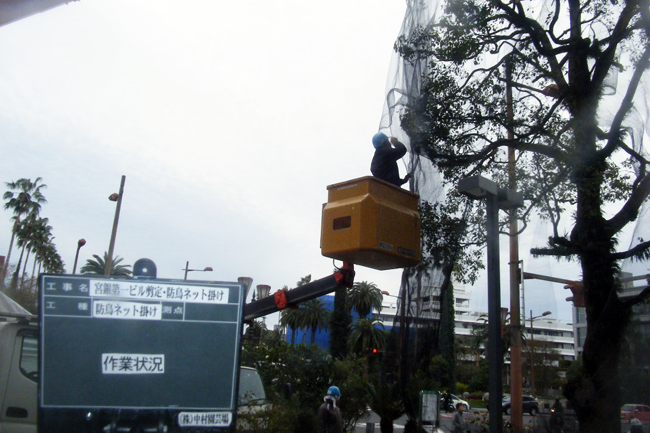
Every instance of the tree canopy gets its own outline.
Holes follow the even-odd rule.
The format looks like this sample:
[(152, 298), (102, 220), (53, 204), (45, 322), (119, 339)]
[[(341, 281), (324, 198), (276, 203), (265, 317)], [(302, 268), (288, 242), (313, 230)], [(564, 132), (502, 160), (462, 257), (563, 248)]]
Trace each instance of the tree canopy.
[(354, 308), (360, 316), (365, 318), (374, 309), (381, 311), (383, 297), (380, 290), (375, 283), (370, 283), (365, 281), (354, 284), (347, 297), (347, 301), (350, 309)]
[[(11, 182), (4, 182), (9, 189), (2, 195), (5, 202), (4, 208), (11, 211), (14, 215), (13, 217), (14, 223), (11, 236), (9, 248), (5, 262), (5, 266), (2, 271), (4, 276), (7, 269), (11, 255), (16, 234), (20, 227), (23, 216), (30, 216), (34, 218), (39, 214), (42, 204), (47, 202), (42, 192), (48, 186), (42, 183), (42, 178), (38, 177), (32, 183), (31, 179), (22, 178)], [(20, 270), (18, 266), (17, 272)]]
[[(628, 248), (619, 249), (622, 234), (634, 223), (650, 193), (648, 150), (643, 147), (643, 127), (646, 120), (650, 59), (650, 13), (647, 1), (572, 0), (564, 2), (550, 0), (541, 3), (470, 0), (446, 1), (438, 17), (402, 36), (395, 45), (405, 64), (424, 73), (408, 93), (412, 98), (401, 114), (401, 126), (408, 135), (415, 167), (426, 169), (426, 160), (441, 173), (445, 200), (424, 205), (423, 222), (433, 221), (424, 237), (426, 255), (433, 264), (444, 264), (449, 241), (472, 246), (484, 243), (484, 205), (457, 194), (456, 185), (461, 178), (475, 174), (486, 175), (502, 186), (514, 187), (524, 194), (526, 207), (517, 214), (523, 231), (533, 215), (549, 221), (554, 231), (547, 245), (540, 245), (532, 253), (579, 261), (582, 271), (588, 322), (581, 375), (564, 390), (580, 420), (582, 432), (620, 431), (619, 410), (621, 402), (617, 379), (620, 343), (632, 305), (648, 297), (648, 289), (628, 300), (618, 298), (620, 262), (625, 259), (647, 260), (650, 256), (650, 241), (639, 239)], [(461, 279), (469, 282), (480, 265), (480, 253), (465, 247), (456, 257), (467, 265), (455, 267)], [(420, 172), (414, 183), (424, 193), (431, 178)], [(514, 164), (508, 160), (508, 151), (514, 156)], [(435, 10), (434, 2), (424, 2)]]
[[(41, 216), (42, 204), (47, 203), (42, 191), (48, 186), (42, 182), (42, 178), (38, 177), (34, 180), (23, 178), (10, 182), (4, 182), (8, 189), (2, 196), (5, 201), (4, 208), (12, 213), (11, 221), (13, 221), (9, 246), (4, 266), (0, 271), (0, 285), (5, 285), (5, 280), (10, 264), (12, 269), (11, 281), (8, 285), (8, 293), (13, 297), (27, 303), (30, 311), (36, 311), (36, 275), (43, 270), (50, 273), (64, 273), (64, 264), (54, 244), (53, 228), (49, 224), (49, 219)], [(20, 249), (20, 255), (17, 264), (10, 263), (11, 254), (15, 243)], [(31, 255), (33, 259), (31, 277), (27, 273), (27, 265)]]
[[(86, 263), (80, 270), (80, 274), (105, 275), (106, 263), (109, 252), (105, 252), (103, 258), (93, 253), (93, 259), (88, 259)], [(128, 268), (132, 265), (121, 265), (123, 258), (116, 256), (112, 259), (110, 275), (117, 276), (130, 276), (133, 272)]]

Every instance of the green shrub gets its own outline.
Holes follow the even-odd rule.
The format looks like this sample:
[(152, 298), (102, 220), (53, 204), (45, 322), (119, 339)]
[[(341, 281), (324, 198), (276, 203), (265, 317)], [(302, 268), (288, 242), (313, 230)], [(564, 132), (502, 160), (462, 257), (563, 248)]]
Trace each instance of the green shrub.
[[(252, 433), (264, 433), (268, 432), (281, 433), (295, 433), (294, 427), (297, 423), (298, 415), (297, 406), (289, 404), (285, 401), (278, 404), (269, 404), (264, 409), (247, 413), (241, 414), (237, 424), (237, 431), (240, 432), (246, 431)], [(302, 430), (305, 431), (313, 431), (311, 430)]]

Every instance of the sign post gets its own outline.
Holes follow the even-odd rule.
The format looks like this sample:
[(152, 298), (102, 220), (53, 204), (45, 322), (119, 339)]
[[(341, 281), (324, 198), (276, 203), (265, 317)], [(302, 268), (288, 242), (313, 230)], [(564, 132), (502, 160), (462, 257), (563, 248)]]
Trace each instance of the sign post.
[(157, 431), (180, 432), (199, 427), (216, 432), (234, 431), (237, 402), (237, 395), (245, 290), (241, 283), (200, 282), (154, 279), (124, 279), (96, 276), (41, 275), (39, 282), (40, 296), (40, 331), (39, 430), (54, 433), (76, 431), (118, 431), (122, 427), (135, 427)]
[(428, 391), (424, 390), (420, 392), (420, 419), (422, 426), (425, 431), (432, 432), (439, 426), (439, 393), (435, 391)]

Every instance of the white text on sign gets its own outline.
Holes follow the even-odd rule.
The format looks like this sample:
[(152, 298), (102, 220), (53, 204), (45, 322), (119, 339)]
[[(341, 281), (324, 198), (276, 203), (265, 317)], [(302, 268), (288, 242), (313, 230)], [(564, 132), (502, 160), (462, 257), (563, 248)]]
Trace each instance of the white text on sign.
[(108, 353), (102, 355), (102, 374), (163, 374), (165, 371), (165, 354), (159, 354), (154, 355), (148, 354), (128, 354)]

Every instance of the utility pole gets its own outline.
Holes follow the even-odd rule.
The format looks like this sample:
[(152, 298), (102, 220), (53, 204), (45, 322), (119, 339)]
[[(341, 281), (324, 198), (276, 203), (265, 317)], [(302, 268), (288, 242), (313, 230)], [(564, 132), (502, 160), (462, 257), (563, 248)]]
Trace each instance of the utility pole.
[(110, 195), (108, 200), (117, 202), (111, 236), (110, 240), (108, 253), (105, 265), (105, 271), (104, 276), (110, 276), (113, 265), (113, 255), (119, 219), (121, 207), (122, 199), (124, 191), (125, 180), (126, 176), (122, 175), (119, 193)]
[[(509, 248), (510, 258), (509, 265), (510, 287), (510, 361), (511, 424), (514, 433), (523, 433), (522, 374), (521, 335), (520, 304), (520, 296), (519, 289), (520, 279), (518, 247), (518, 231), (517, 208), (511, 208), (509, 215)], [(506, 57), (506, 96), (508, 132), (508, 139), (514, 141), (513, 121), (514, 117), (513, 111), (512, 88), (512, 63), (511, 56)], [(515, 148), (511, 145), (508, 149), (508, 176), (510, 189), (516, 190), (516, 159)]]

